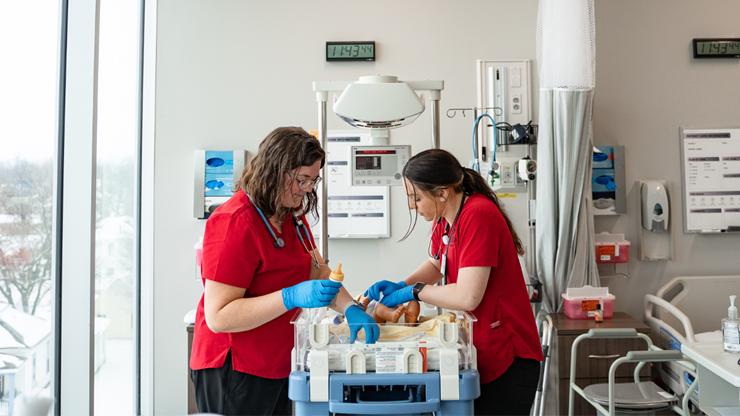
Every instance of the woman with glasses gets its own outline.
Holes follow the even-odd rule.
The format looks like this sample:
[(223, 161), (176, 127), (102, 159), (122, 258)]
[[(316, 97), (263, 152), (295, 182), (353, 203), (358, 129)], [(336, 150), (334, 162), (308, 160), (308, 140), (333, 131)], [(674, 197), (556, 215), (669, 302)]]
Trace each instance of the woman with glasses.
[[(496, 196), (479, 173), (461, 166), (452, 154), (443, 150), (431, 149), (420, 153), (410, 159), (404, 167), (403, 176), (410, 209), (433, 225), (428, 259), (402, 282), (380, 281), (365, 292), (368, 297), (390, 307), (413, 300), (422, 301), (445, 309), (471, 311), (478, 321), (473, 325), (473, 343), (477, 350), (477, 367), (480, 374), (481, 394), (474, 404), (476, 415), (529, 415), (539, 377), (539, 363), (543, 358), (537, 330), (517, 254), (524, 254), (520, 240), (508, 217), (501, 207)], [(415, 218), (402, 241), (412, 232), (416, 222)], [(446, 276), (447, 285), (432, 286)]]
[(258, 152), (235, 185), (234, 195), (211, 215), (206, 224), (203, 246), (202, 275), (205, 290), (197, 309), (190, 367), (199, 411), (203, 413), (232, 414), (291, 414), (292, 407), (288, 397), (288, 378), (290, 371), (290, 355), (294, 342), (291, 321), (295, 308), (327, 307), (336, 296), (335, 310), (345, 315), (352, 330), (351, 342), (363, 328), (368, 343), (374, 343), (380, 332), (375, 320), (364, 312), (339, 283), (328, 280), (330, 271), (316, 248), (303, 213), (317, 213), (316, 188), (321, 179), (319, 173), (325, 161), (325, 153), (316, 139), (299, 127), (283, 127), (272, 131), (260, 144)]

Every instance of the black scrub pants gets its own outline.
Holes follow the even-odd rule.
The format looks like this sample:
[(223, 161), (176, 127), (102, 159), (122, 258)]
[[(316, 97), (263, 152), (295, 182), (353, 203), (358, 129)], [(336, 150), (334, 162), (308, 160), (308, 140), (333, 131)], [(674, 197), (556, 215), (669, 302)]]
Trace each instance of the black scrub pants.
[(540, 362), (533, 359), (524, 359), (516, 356), (513, 363), (500, 377), (489, 383), (481, 385), (481, 395), (474, 403), (475, 415), (529, 415), (536, 393), (540, 370)]
[(233, 370), (232, 366), (231, 351), (227, 356), (223, 367), (197, 370), (190, 370), (190, 375), (194, 385), (197, 406), (200, 413), (210, 413), (226, 415), (292, 415), (292, 403), (288, 398), (288, 378), (280, 379), (269, 379)]

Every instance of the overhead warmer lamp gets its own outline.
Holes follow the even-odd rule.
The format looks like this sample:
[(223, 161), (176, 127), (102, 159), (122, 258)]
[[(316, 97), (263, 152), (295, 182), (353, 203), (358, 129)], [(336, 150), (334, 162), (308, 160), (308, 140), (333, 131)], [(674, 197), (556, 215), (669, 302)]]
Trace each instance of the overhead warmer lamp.
[(387, 76), (369, 76), (360, 78), (359, 82), (350, 83), (336, 100), (333, 108), (335, 113), (344, 121), (354, 127), (373, 129), (390, 129), (404, 126), (412, 123), (425, 109), (423, 94), (419, 97), (408, 83), (398, 82), (397, 77)]
[[(429, 91), (432, 114), (432, 148), (440, 148), (439, 129), (439, 103), (441, 92), (444, 87), (444, 81), (400, 81), (394, 76), (378, 76), (362, 76), (358, 81), (318, 81), (313, 83), (313, 89), (316, 93), (319, 111), (319, 138), (323, 148), (327, 149), (327, 111), (326, 107), (329, 92), (340, 93), (333, 106), (333, 110), (337, 116), (353, 127), (370, 130), (373, 146), (388, 145), (388, 130), (405, 126), (414, 122), (425, 109), (424, 95), (419, 96), (415, 91)], [(328, 219), (327, 214), (328, 180), (322, 181), (321, 222), (324, 231), (322, 237), (322, 253), (324, 258), (328, 263)], [(322, 172), (323, 177), (328, 178), (328, 164), (325, 163)]]

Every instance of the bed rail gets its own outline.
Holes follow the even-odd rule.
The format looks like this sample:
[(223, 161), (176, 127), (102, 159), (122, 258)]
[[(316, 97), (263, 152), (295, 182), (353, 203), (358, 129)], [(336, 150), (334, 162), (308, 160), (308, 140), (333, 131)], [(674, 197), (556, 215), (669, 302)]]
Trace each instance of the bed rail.
[[(648, 294), (644, 299), (644, 314), (646, 322), (652, 326), (655, 325), (666, 327), (671, 330), (672, 334), (677, 337), (682, 344), (686, 342), (695, 342), (695, 336), (692, 324), (688, 317), (676, 307), (667, 301), (656, 296)], [(660, 319), (656, 318), (653, 314), (653, 305), (660, 307), (669, 312), (682, 323), (686, 336), (684, 337), (674, 328)]]

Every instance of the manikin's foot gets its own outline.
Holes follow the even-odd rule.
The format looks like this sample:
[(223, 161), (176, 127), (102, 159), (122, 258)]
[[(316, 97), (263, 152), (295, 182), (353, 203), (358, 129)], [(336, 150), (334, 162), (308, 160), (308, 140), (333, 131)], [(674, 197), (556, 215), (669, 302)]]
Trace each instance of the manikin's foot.
[(403, 316), (406, 310), (406, 306), (402, 305), (399, 305), (397, 309), (393, 311), (393, 319), (390, 321), (397, 324), (401, 316)]
[(418, 320), (420, 312), (420, 305), (418, 301), (413, 300), (408, 302), (405, 314), (404, 322), (407, 324), (416, 324)]

